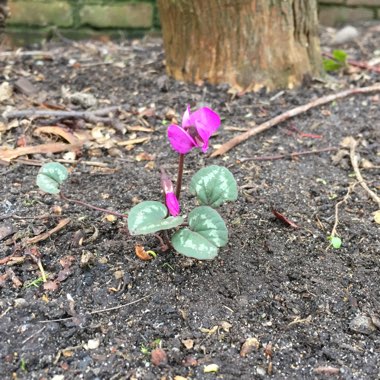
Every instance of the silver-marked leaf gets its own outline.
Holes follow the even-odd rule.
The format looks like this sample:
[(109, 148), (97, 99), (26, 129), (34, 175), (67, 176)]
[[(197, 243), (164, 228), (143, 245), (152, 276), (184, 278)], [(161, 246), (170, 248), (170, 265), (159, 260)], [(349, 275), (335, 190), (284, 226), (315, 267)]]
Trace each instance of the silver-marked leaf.
[(54, 162), (50, 162), (42, 166), (39, 171), (37, 177), (36, 182), (40, 189), (48, 193), (53, 194), (57, 194), (60, 192), (59, 185), (63, 183), (67, 179), (68, 175), (68, 171), (62, 164)]
[(175, 233), (171, 240), (174, 248), (176, 249), (176, 251), (186, 256), (195, 258), (199, 260), (210, 260), (216, 257), (218, 253), (218, 248), (201, 235), (186, 228), (180, 230)]
[(210, 207), (206, 206), (201, 206), (194, 209), (189, 215), (189, 228), (182, 229), (174, 234), (172, 241), (173, 247), (181, 254), (201, 260), (206, 260), (215, 258), (218, 252), (218, 248), (224, 246), (228, 240), (228, 231), (224, 222), (219, 213)]
[(237, 183), (231, 172), (225, 167), (215, 165), (211, 165), (200, 170), (193, 176), (190, 185), (190, 192), (195, 195), (196, 195), (201, 204), (210, 206), (216, 208), (226, 201), (233, 201), (237, 199), (238, 195)]
[(178, 226), (184, 222), (183, 217), (179, 216), (175, 217), (170, 216), (166, 218), (168, 211), (165, 205), (156, 201), (145, 201), (133, 207), (130, 211), (128, 217), (128, 228), (132, 236), (133, 235), (142, 235), (156, 232), (162, 230), (170, 229)]

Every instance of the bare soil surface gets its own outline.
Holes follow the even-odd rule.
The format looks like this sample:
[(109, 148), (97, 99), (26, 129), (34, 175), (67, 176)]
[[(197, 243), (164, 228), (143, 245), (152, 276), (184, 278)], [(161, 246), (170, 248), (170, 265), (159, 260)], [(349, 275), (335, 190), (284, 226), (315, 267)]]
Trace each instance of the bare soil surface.
[[(2, 146), (13, 149), (68, 141), (38, 128), (55, 125), (85, 143), (74, 152), (36, 153), (13, 158), (0, 166), (0, 371), (2, 379), (266, 379), (380, 379), (380, 249), (379, 226), (373, 215), (380, 208), (356, 180), (347, 150), (339, 146), (349, 135), (358, 141), (359, 168), (370, 189), (380, 194), (380, 94), (356, 95), (311, 110), (258, 135), (215, 159), (194, 150), (186, 158), (182, 207), (185, 213), (193, 207), (194, 199), (187, 192), (188, 181), (196, 170), (210, 164), (226, 165), (234, 174), (239, 184), (239, 199), (220, 208), (230, 231), (229, 243), (214, 261), (200, 262), (172, 252), (160, 252), (156, 237), (130, 237), (124, 219), (75, 205), (39, 191), (35, 181), (40, 164), (60, 159), (72, 173), (63, 189), (67, 196), (123, 213), (142, 200), (162, 200), (158, 167), (163, 166), (175, 178), (178, 155), (170, 147), (166, 137), (166, 127), (175, 117), (179, 122), (187, 104), (195, 108), (207, 104), (222, 116), (222, 127), (212, 139), (210, 151), (242, 131), (315, 98), (348, 88), (367, 86), (379, 82), (379, 74), (351, 67), (322, 80), (311, 79), (300, 89), (269, 93), (233, 94), (224, 86), (182, 84), (166, 77), (161, 41), (150, 39), (119, 44), (94, 42), (71, 43), (56, 41), (40, 48), (50, 54), (0, 56), (0, 82), (7, 82), (14, 92), (1, 102), (1, 110), (43, 109), (88, 110), (123, 104), (112, 126), (78, 119), (37, 118), (2, 119), (0, 136)], [(367, 61), (374, 57), (374, 48), (380, 46), (379, 33), (368, 31), (360, 41), (343, 46), (352, 59)], [(337, 231), (343, 242), (341, 249), (333, 249), (327, 240), (336, 220), (336, 206), (350, 190), (347, 200), (339, 205)], [(141, 261), (135, 254), (136, 243), (158, 252), (155, 260)], [(331, 148), (336, 150), (278, 159), (277, 155)], [(29, 239), (52, 230), (61, 221), (68, 218), (68, 223), (36, 243)], [(272, 207), (295, 223), (299, 228), (289, 226), (273, 215)], [(41, 281), (41, 264), (48, 276), (46, 284)], [(208, 372), (210, 363), (218, 366), (217, 372)], [(29, 80), (28, 84), (17, 82), (21, 78)]]

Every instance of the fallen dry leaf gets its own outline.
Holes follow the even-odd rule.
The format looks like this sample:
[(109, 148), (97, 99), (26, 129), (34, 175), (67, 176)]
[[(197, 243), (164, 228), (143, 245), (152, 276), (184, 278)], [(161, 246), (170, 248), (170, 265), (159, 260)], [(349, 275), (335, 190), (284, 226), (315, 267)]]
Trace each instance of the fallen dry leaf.
[(168, 360), (168, 358), (166, 352), (161, 348), (155, 348), (151, 353), (151, 361), (153, 365), (158, 366), (167, 364)]
[(285, 224), (294, 228), (298, 228), (300, 227), (284, 215), (276, 210), (274, 209), (272, 209), (272, 213), (276, 216), (276, 218), (280, 220)]
[(59, 285), (57, 281), (52, 280), (45, 282), (43, 285), (43, 289), (49, 291), (56, 291), (59, 287)]
[(147, 261), (153, 259), (153, 258), (150, 254), (145, 251), (144, 247), (140, 245), (136, 245), (135, 248), (135, 252), (137, 257), (142, 260), (145, 261)]
[(246, 340), (243, 344), (240, 351), (240, 355), (241, 357), (245, 357), (254, 350), (258, 350), (260, 345), (259, 341), (254, 337), (251, 337), (247, 339)]
[(45, 126), (43, 127), (39, 127), (34, 130), (33, 134), (37, 136), (41, 135), (42, 134), (50, 134), (59, 136), (71, 144), (76, 145), (81, 145), (81, 141), (75, 136), (70, 132), (64, 128), (56, 126)]
[(209, 364), (204, 367), (204, 373), (210, 373), (217, 372), (219, 370), (219, 366), (216, 364)]
[(80, 149), (80, 145), (67, 144), (63, 143), (50, 143), (48, 144), (44, 144), (33, 146), (21, 147), (14, 149), (0, 148), (0, 159), (5, 161), (9, 161), (20, 156), (32, 154), (59, 153), (59, 152), (75, 150)]
[(12, 96), (13, 92), (11, 85), (8, 82), (4, 81), (0, 86), (0, 102), (2, 102), (9, 99)]
[(378, 224), (380, 224), (380, 210), (378, 210), (373, 213), (374, 217), (374, 221)]
[(142, 161), (151, 161), (155, 160), (156, 156), (154, 154), (150, 154), (146, 152), (142, 152), (135, 156), (135, 160), (139, 162)]
[(139, 144), (146, 142), (150, 140), (150, 137), (142, 137), (144, 138), (139, 138), (131, 139), (123, 141), (117, 142), (117, 145), (122, 146), (134, 145)]
[(191, 339), (185, 339), (183, 340), (182, 341), (182, 342), (186, 348), (187, 349), (192, 349), (194, 345), (194, 341)]

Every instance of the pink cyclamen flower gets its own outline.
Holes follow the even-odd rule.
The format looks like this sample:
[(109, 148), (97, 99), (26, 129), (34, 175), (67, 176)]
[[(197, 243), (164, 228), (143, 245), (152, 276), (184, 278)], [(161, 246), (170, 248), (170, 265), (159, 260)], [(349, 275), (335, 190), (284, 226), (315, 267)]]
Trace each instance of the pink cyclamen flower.
[(175, 216), (179, 215), (180, 211), (180, 207), (179, 202), (176, 196), (173, 192), (170, 192), (165, 195), (166, 202), (165, 202), (170, 214), (170, 215)]
[(167, 207), (170, 214), (170, 215), (175, 216), (179, 215), (180, 211), (180, 207), (179, 202), (175, 194), (174, 195), (173, 185), (171, 180), (162, 167), (161, 169), (161, 185), (164, 191), (165, 195), (165, 202)]
[(182, 126), (171, 124), (168, 128), (168, 137), (171, 144), (172, 148), (181, 154), (186, 154), (195, 147), (200, 147), (204, 153), (207, 151), (210, 136), (219, 128), (221, 122), (218, 114), (209, 108), (203, 107), (191, 114), (189, 105), (183, 116), (182, 122)]

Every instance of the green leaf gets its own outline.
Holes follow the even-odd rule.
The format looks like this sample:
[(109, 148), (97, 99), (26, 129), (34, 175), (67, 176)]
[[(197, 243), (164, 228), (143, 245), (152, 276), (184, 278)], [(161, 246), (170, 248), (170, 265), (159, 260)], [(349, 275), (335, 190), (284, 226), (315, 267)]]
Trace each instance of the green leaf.
[(334, 59), (344, 65), (345, 65), (347, 57), (347, 53), (345, 51), (341, 50), (334, 50), (332, 54)]
[(182, 229), (176, 232), (172, 238), (172, 243), (176, 251), (186, 256), (195, 258), (201, 260), (209, 260), (215, 258), (218, 253), (218, 248), (226, 245), (228, 238), (228, 232), (225, 224), (219, 213), (210, 207), (206, 206), (201, 206), (194, 209), (189, 215), (189, 228)]
[(328, 239), (333, 247), (333, 248), (337, 249), (341, 248), (342, 244), (342, 240), (338, 237), (334, 236), (329, 236)]
[(166, 207), (162, 203), (155, 201), (145, 201), (133, 207), (130, 211), (128, 217), (128, 228), (132, 236), (133, 235), (142, 235), (156, 232), (162, 230), (170, 229), (178, 226), (184, 222), (183, 217), (173, 217), (171, 216), (166, 218), (168, 211)]
[(219, 206), (226, 201), (234, 201), (237, 199), (238, 195), (237, 183), (231, 172), (225, 167), (214, 165), (212, 165), (199, 170), (193, 177), (190, 184), (190, 192), (195, 195), (196, 195), (200, 203), (204, 205), (208, 205), (215, 208)]
[(48, 193), (53, 194), (58, 194), (60, 191), (59, 186), (66, 180), (68, 176), (68, 172), (66, 168), (62, 164), (54, 162), (50, 162), (42, 166), (38, 172), (36, 182), (40, 189)]
[(342, 68), (342, 64), (331, 59), (324, 59), (323, 62), (323, 66), (325, 71), (336, 71), (341, 69)]

